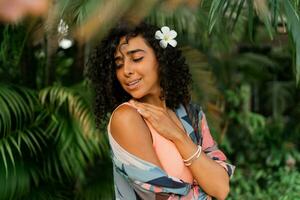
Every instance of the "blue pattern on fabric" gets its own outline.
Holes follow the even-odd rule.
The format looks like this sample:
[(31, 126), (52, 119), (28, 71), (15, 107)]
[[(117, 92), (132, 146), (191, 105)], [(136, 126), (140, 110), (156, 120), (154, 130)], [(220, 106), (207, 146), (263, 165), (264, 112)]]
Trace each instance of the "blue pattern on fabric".
[[(119, 160), (113, 152), (112, 153), (114, 168), (114, 174), (116, 193), (116, 198), (122, 200), (128, 199), (133, 200), (143, 199), (152, 200), (156, 199), (156, 194), (161, 193), (165, 195), (170, 195), (172, 200), (180, 200), (178, 199), (187, 200), (206, 200), (211, 199), (198, 185), (194, 185), (185, 182), (175, 177), (168, 176), (166, 172), (157, 166), (151, 163), (141, 159), (128, 152), (117, 144), (111, 136), (110, 139), (110, 144), (113, 150), (114, 148), (118, 148), (118, 152), (114, 152), (121, 154), (119, 158), (126, 157), (130, 160), (123, 161)], [(197, 124), (197, 132), (195, 131), (191, 121), (183, 105), (181, 105), (174, 111), (180, 120), (185, 130), (194, 143), (197, 144), (197, 137), (201, 139), (201, 123)], [(196, 113), (199, 120), (202, 120), (202, 110)], [(232, 171), (229, 164), (230, 172)]]

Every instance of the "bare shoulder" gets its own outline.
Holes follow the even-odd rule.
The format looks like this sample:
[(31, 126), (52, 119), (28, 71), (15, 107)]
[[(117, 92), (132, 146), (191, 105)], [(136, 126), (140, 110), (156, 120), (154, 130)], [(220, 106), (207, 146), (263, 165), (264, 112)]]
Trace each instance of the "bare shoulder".
[(145, 122), (141, 116), (136, 109), (129, 105), (123, 104), (115, 110), (111, 120), (111, 125), (110, 129), (113, 137), (117, 142), (121, 146), (130, 153), (131, 153), (140, 158), (150, 162), (161, 167), (152, 145), (152, 141), (151, 134)]
[(150, 133), (147, 126), (141, 116), (136, 110), (136, 109), (131, 106), (124, 104), (120, 106), (115, 110), (111, 120), (111, 133), (116, 140), (122, 144), (127, 143), (126, 141), (130, 139), (133, 140), (141, 135), (145, 136), (149, 135), (150, 137)]
[(133, 120), (136, 122), (143, 122), (143, 120), (139, 113), (137, 112), (135, 108), (126, 104), (123, 104), (120, 106), (115, 110), (113, 115), (111, 121), (112, 126), (117, 126), (124, 125), (128, 124), (126, 122)]

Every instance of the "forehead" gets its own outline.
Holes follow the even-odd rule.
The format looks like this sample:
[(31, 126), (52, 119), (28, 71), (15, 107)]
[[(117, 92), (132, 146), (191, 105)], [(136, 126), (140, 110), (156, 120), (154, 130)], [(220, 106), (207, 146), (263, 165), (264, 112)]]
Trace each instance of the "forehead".
[(122, 54), (126, 54), (126, 52), (131, 50), (138, 49), (146, 50), (150, 48), (143, 37), (141, 36), (137, 36), (135, 37), (129, 38), (127, 42), (126, 39), (126, 37), (122, 37), (118, 46), (116, 49), (115, 56), (118, 56)]

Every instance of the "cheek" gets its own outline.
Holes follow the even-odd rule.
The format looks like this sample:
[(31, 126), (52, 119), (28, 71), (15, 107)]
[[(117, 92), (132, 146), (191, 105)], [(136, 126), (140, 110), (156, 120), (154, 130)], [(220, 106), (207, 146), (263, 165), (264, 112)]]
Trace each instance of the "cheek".
[(153, 64), (150, 71), (148, 72), (152, 74), (152, 77), (158, 79), (159, 77), (159, 68), (157, 64)]
[(147, 61), (143, 67), (147, 74), (151, 74), (157, 76), (158, 72), (158, 61), (157, 63), (156, 59), (153, 58), (148, 60)]

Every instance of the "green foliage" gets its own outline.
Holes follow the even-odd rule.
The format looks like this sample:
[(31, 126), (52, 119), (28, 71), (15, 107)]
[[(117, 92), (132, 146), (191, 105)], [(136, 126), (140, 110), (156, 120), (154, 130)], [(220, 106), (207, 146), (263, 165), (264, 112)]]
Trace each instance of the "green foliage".
[(22, 25), (15, 27), (7, 25), (5, 26), (0, 26), (0, 42), (1, 40), (0, 47), (0, 79), (2, 82), (7, 81), (7, 82), (12, 81), (17, 81), (21, 73), (20, 72), (19, 67), (25, 43), (26, 43), (28, 35), (26, 33), (24, 29), (24, 27), (20, 26)]
[(253, 44), (244, 49), (239, 47), (238, 51), (217, 56), (212, 53), (210, 61), (218, 84), (218, 88), (225, 98), (224, 119), (226, 126), (226, 134), (221, 145), (226, 152), (229, 158), (237, 167), (236, 171), (231, 182), (231, 192), (228, 199), (299, 199), (299, 194), (298, 180), (299, 174), (299, 164), (300, 158), (299, 145), (300, 138), (297, 118), (299, 120), (299, 90), (295, 86), (295, 82), (291, 76), (291, 56), (282, 52), (286, 52), (286, 48), (281, 46), (271, 45), (267, 48), (263, 49), (258, 48), (260, 45), (260, 36), (256, 35), (253, 39), (258, 44)]
[(295, 170), (291, 170), (284, 168), (280, 168), (276, 171), (269, 170), (264, 168), (254, 168), (254, 167), (250, 170), (237, 170), (233, 179), (232, 180), (231, 191), (230, 195), (228, 199), (252, 199), (263, 200), (261, 199), (271, 200), (275, 199), (282, 200), (294, 200), (300, 198), (300, 189), (299, 185), (300, 175), (299, 171)]
[[(0, 191), (1, 199), (14, 199), (18, 198), (33, 199), (71, 199), (77, 196), (72, 191), (75, 186), (80, 188), (82, 183), (86, 182), (89, 177), (86, 173), (89, 168), (94, 168), (96, 160), (107, 160), (108, 150), (107, 138), (95, 128), (92, 112), (86, 101), (79, 95), (71, 89), (56, 86), (43, 89), (38, 93), (21, 87), (6, 85), (0, 85), (0, 128), (1, 132), (0, 141), (0, 172), (1, 176), (0, 181), (2, 182)], [(111, 186), (112, 177), (108, 175), (103, 183), (97, 187), (98, 194), (104, 193), (101, 187), (107, 191)], [(104, 165), (98, 165), (101, 175), (101, 167), (108, 167)], [(111, 167), (109, 167), (106, 174), (111, 174)], [(54, 187), (56, 192), (56, 197), (52, 194)], [(113, 192), (107, 193), (106, 191), (105, 195), (111, 195)], [(83, 191), (80, 195), (85, 195)]]
[[(82, 84), (74, 83), (72, 77), (78, 49), (74, 48), (67, 50), (47, 49), (57, 40), (44, 41), (47, 34), (55, 34), (57, 23), (61, 17), (69, 24), (72, 34), (80, 41), (93, 41), (93, 37), (101, 38), (110, 27), (120, 18), (134, 18), (137, 22), (146, 16), (146, 20), (159, 26), (168, 25), (178, 31), (178, 43), (190, 45), (182, 49), (193, 74), (193, 98), (206, 109), (211, 130), (231, 161), (237, 168), (231, 184), (231, 193), (228, 199), (299, 199), (300, 126), (299, 122), (300, 114), (299, 88), (295, 87), (300, 81), (300, 47), (299, 0), (223, 0), (203, 1), (193, 8), (186, 5), (177, 6), (175, 1), (106, 1), (60, 0), (52, 9), (60, 11), (48, 17), (43, 27), (48, 33), (42, 33), (40, 38), (35, 38), (26, 23), (15, 26), (0, 26), (0, 82), (29, 86), (25, 80), (24, 71), (36, 72), (32, 80), (36, 83), (35, 91), (13, 85), (0, 85), (0, 199), (112, 199), (113, 194), (112, 179), (112, 164), (109, 158), (109, 151), (104, 126), (100, 131), (95, 128), (93, 117), (89, 103), (91, 99), (90, 91)], [(46, 64), (52, 67), (55, 81), (54, 85), (45, 88), (47, 75)], [(26, 61), (26, 45), (31, 46), (30, 51), (34, 56), (33, 60)], [(83, 40), (77, 35), (86, 29), (89, 39)], [(88, 43), (86, 47), (93, 46), (93, 43)]]
[[(295, 199), (299, 198), (299, 178), (300, 174), (298, 169), (300, 158), (300, 153), (297, 149), (299, 144), (294, 141), (299, 140), (299, 136), (292, 133), (286, 134), (289, 130), (288, 127), (281, 126), (280, 121), (269, 121), (265, 127), (249, 135), (248, 131), (242, 127), (239, 127), (239, 134), (234, 136), (235, 140), (231, 140), (234, 149), (239, 149), (239, 152), (235, 154), (234, 162), (238, 167), (232, 181), (231, 199), (239, 198), (244, 199)], [(237, 130), (231, 129), (231, 131), (237, 132)], [(233, 138), (233, 133), (229, 135)]]
[(298, 84), (300, 80), (300, 41), (299, 37), (300, 33), (300, 28), (299, 9), (299, 4), (297, 8), (294, 3), (294, 5), (293, 5), (290, 0), (286, 0), (288, 1), (282, 1), (284, 2), (284, 6), (285, 12), (287, 19), (287, 23), (290, 33), (291, 31), (291, 36), (295, 45), (295, 48), (294, 46), (296, 56), (295, 63), (296, 69), (295, 67), (296, 75), (296, 80)]

